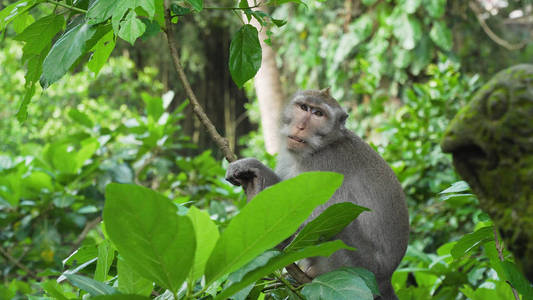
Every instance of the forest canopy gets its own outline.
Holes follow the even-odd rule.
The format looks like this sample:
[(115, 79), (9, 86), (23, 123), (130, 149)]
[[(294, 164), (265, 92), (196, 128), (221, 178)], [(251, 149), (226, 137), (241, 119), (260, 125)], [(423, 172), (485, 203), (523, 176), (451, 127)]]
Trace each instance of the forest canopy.
[[(533, 3), (529, 0), (516, 1), (378, 0), (247, 0), (233, 1), (187, 0), (0, 0), (0, 299), (373, 299), (380, 296), (374, 273), (360, 267), (343, 267), (304, 284), (283, 268), (305, 258), (330, 255), (340, 250), (357, 250), (334, 237), (361, 214), (369, 213), (367, 208), (349, 203), (334, 204), (302, 229), (301, 225), (316, 207), (327, 202), (343, 182), (340, 174), (329, 172), (308, 172), (270, 187), (247, 203), (246, 192), (224, 180), (228, 163), (243, 157), (254, 157), (273, 168), (281, 146), (278, 137), (281, 110), (296, 91), (326, 88), (348, 114), (345, 126), (366, 141), (389, 164), (401, 183), (409, 211), (410, 232), (407, 252), (391, 279), (398, 299), (533, 299), (531, 271), (523, 269), (529, 256), (519, 251), (524, 230), (508, 224), (530, 224), (525, 213), (513, 213), (513, 206), (531, 208), (522, 202), (490, 209), (454, 169), (451, 155), (443, 152), (440, 145), (454, 116), (464, 116), (497, 72), (518, 64), (530, 63), (533, 56)], [(528, 190), (503, 177), (492, 190), (518, 194)], [(286, 249), (275, 248), (300, 228), (299, 233)], [(528, 120), (519, 123), (526, 133), (533, 125)], [(533, 82), (525, 80), (527, 92), (530, 98)], [(515, 173), (531, 174), (529, 168)]]

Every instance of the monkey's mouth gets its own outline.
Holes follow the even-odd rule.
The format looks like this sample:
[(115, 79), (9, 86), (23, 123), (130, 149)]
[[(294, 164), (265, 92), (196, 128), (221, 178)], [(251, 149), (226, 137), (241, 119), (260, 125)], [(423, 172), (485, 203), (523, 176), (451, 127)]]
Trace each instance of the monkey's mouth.
[(305, 140), (302, 139), (296, 136), (293, 136), (291, 135), (287, 137), (289, 138), (289, 139), (299, 143), (303, 143), (302, 144), (306, 143)]

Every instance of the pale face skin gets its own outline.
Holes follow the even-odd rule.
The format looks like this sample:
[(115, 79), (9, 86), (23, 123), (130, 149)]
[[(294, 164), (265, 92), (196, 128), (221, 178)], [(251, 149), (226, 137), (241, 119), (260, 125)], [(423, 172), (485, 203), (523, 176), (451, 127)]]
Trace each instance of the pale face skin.
[(288, 127), (287, 138), (287, 149), (293, 151), (300, 151), (309, 147), (309, 143), (312, 142), (312, 138), (317, 134), (317, 128), (323, 128), (328, 121), (328, 117), (326, 113), (326, 109), (319, 105), (315, 106), (302, 101), (296, 101), (293, 103), (294, 107), (292, 112), (293, 118)]

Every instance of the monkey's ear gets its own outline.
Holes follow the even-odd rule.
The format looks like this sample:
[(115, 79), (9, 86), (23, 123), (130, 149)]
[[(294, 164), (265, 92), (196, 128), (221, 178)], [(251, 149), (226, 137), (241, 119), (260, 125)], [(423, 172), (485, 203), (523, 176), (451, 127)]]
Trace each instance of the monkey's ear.
[(320, 89), (320, 93), (328, 97), (331, 97), (330, 92), (330, 87), (326, 87), (328, 88), (325, 88), (321, 90)]
[(343, 111), (340, 116), (339, 119), (340, 124), (344, 124), (348, 116), (348, 114), (347, 113)]

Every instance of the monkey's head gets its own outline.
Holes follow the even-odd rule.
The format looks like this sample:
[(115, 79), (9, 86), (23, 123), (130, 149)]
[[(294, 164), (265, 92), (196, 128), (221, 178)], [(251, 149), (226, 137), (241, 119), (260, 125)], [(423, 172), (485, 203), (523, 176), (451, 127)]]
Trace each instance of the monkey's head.
[(317, 151), (343, 137), (347, 131), (344, 125), (346, 119), (348, 115), (341, 107), (338, 103), (329, 93), (329, 88), (321, 90), (309, 90), (296, 93), (286, 108), (283, 114), (282, 119), (281, 135), (287, 150), (302, 156), (315, 153)]

